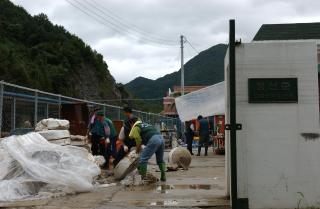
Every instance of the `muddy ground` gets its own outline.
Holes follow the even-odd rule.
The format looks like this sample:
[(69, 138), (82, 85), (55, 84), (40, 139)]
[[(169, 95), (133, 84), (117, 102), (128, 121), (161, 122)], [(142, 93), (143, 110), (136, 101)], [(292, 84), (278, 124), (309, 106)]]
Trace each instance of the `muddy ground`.
[[(21, 202), (13, 204), (11, 208), (57, 209), (87, 209), (91, 208), (104, 209), (113, 209), (134, 208), (132, 209), (151, 208), (155, 209), (164, 207), (167, 208), (191, 208), (204, 207), (208, 208), (212, 207), (216, 209), (225, 208), (229, 208), (229, 201), (225, 195), (224, 156), (214, 155), (212, 150), (207, 157), (201, 156), (200, 157), (194, 156), (189, 170), (181, 170), (167, 173), (167, 182), (145, 186), (127, 187), (120, 185), (115, 185), (104, 188), (96, 188), (91, 192), (65, 196), (51, 199)], [(148, 170), (156, 176), (160, 176), (154, 157), (150, 162)], [(112, 177), (107, 180), (112, 181)], [(165, 153), (167, 157), (168, 152)]]

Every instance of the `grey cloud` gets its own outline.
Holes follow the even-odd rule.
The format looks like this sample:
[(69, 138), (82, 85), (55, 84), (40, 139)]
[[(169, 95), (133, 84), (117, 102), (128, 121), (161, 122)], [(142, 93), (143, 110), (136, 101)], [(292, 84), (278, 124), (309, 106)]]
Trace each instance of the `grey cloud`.
[[(237, 37), (247, 42), (251, 40), (261, 25), (265, 23), (282, 23), (289, 22), (320, 21), (318, 10), (320, 6), (320, 1), (310, 0), (227, 0), (220, 1), (216, 0), (152, 0), (76, 0), (84, 3), (88, 1), (94, 4), (98, 2), (97, 6), (105, 11), (109, 10), (128, 22), (151, 34), (173, 40), (178, 44), (180, 34), (185, 35), (199, 50), (203, 50), (221, 42), (225, 44), (228, 40), (228, 21), (231, 17), (236, 19), (236, 27)], [(13, 2), (21, 5), (32, 14), (36, 14), (42, 12), (47, 14), (52, 22), (63, 26), (72, 33), (77, 35), (103, 55), (109, 66), (111, 72), (118, 82), (127, 82), (137, 76), (145, 76), (154, 79), (167, 73), (179, 69), (179, 46), (168, 48), (146, 45), (144, 41), (135, 39), (117, 32), (109, 27), (101, 24), (71, 6), (64, 0), (51, 1), (47, 0), (12, 0)], [(195, 53), (190, 47), (186, 45), (186, 55), (189, 60)]]

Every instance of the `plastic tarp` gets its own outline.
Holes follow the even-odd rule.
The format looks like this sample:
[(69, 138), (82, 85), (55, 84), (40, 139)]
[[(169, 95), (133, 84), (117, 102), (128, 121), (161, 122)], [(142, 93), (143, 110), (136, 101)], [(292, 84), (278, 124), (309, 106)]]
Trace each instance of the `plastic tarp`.
[(184, 122), (189, 120), (196, 119), (200, 115), (206, 117), (216, 115), (223, 115), (225, 112), (225, 82), (220, 82), (220, 83), (204, 88), (176, 98), (175, 101), (176, 106), (179, 116), (180, 120)]
[(65, 191), (72, 192), (83, 192), (93, 190), (93, 181), (94, 177), (100, 174), (100, 168), (94, 162), (90, 161), (90, 155), (86, 149), (73, 146), (61, 146), (50, 143), (38, 133), (33, 132), (28, 134), (19, 136), (13, 136), (3, 139), (0, 143), (0, 201), (10, 201), (35, 196), (43, 185), (47, 185), (63, 187)]

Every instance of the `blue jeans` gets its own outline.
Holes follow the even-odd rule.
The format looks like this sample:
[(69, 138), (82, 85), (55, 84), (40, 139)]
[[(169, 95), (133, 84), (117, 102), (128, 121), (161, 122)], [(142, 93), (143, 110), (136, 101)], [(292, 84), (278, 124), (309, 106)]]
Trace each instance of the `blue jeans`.
[(149, 159), (151, 158), (153, 154), (156, 154), (156, 158), (157, 164), (164, 163), (164, 159), (163, 161), (164, 155), (164, 148), (165, 150), (164, 140), (162, 135), (153, 135), (149, 140), (146, 146), (142, 151), (140, 157), (140, 164), (147, 164)]

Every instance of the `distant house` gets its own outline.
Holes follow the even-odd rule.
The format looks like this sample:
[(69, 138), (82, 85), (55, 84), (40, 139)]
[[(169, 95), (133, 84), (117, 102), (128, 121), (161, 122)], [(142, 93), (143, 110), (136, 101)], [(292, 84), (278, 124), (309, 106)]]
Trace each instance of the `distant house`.
[[(178, 117), (178, 115), (175, 104), (175, 98), (179, 96), (181, 96), (181, 86), (175, 86), (174, 85), (172, 93), (170, 89), (169, 90), (167, 93), (167, 96), (163, 98), (163, 109), (162, 114), (169, 117)], [(206, 87), (207, 86), (185, 86), (184, 90), (185, 94), (187, 94), (191, 92), (193, 92)]]

